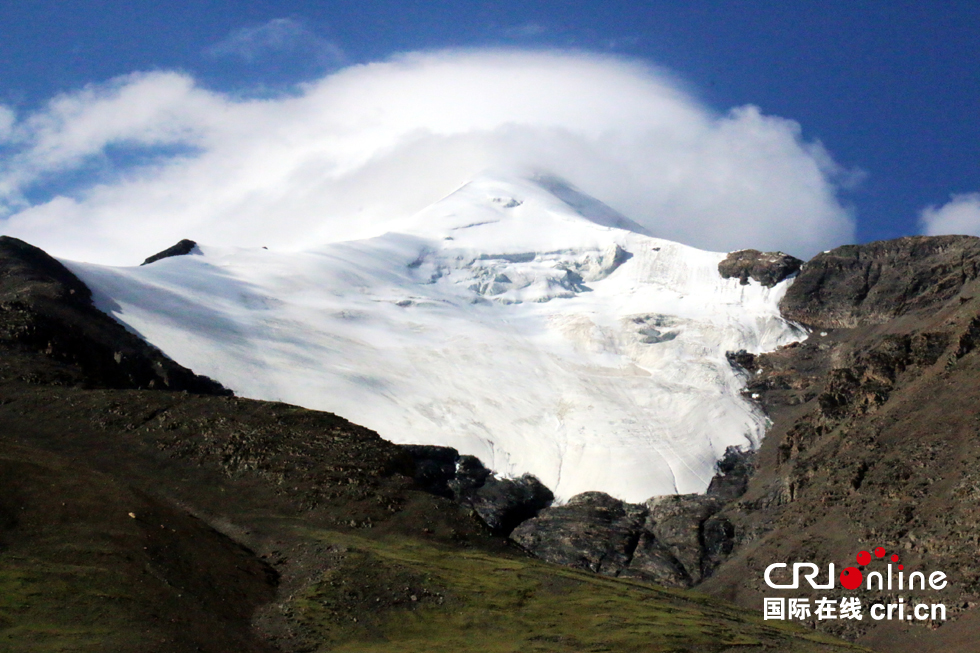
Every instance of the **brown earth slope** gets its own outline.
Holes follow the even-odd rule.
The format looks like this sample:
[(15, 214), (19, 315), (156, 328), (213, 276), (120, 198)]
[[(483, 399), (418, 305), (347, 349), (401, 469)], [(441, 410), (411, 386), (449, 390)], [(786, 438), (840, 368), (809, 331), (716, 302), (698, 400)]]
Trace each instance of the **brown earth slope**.
[(762, 597), (780, 595), (763, 584), (763, 570), (773, 562), (808, 561), (852, 567), (857, 552), (879, 546), (899, 555), (906, 572), (940, 570), (948, 573), (950, 586), (941, 591), (858, 593), (867, 601), (924, 600), (946, 604), (953, 622), (916, 625), (870, 621), (813, 621), (815, 627), (891, 652), (914, 651), (974, 652), (980, 650), (980, 612), (975, 608), (980, 592), (980, 356), (980, 239), (969, 237), (922, 237), (839, 248), (808, 261), (781, 304), (784, 315), (814, 329), (808, 340), (766, 355), (741, 359), (749, 378), (748, 393), (755, 393), (774, 422), (758, 454), (757, 469), (744, 496), (720, 513), (735, 525), (737, 543), (733, 555), (699, 589), (758, 610)]

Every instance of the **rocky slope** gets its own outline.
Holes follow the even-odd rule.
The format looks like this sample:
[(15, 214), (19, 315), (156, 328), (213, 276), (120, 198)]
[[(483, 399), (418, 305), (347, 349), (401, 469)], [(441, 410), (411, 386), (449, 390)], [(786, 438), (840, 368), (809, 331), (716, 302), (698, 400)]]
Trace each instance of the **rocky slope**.
[(495, 530), (505, 533), (514, 513), (493, 506), (537, 506), (548, 497), (535, 483), (494, 483), (470, 460), (437, 482), (467, 506), (425, 489), (425, 459), (339, 417), (277, 403), (236, 399), (215, 383), (178, 366), (91, 307), (84, 286), (41, 251), (9, 238), (0, 242), (0, 648), (6, 651), (48, 650), (182, 652), (363, 650), (396, 651), (612, 650), (619, 651), (832, 651), (851, 650), (847, 645), (821, 635), (762, 622), (755, 611), (741, 612), (719, 601), (545, 565), (491, 532), (492, 515), (501, 516)]
[[(0, 235), (0, 259), (4, 263), (0, 275), (0, 343), (5, 353), (2, 374), (16, 374), (17, 361), (26, 355), (29, 359), (23, 366), (32, 370), (24, 374), (41, 374), (37, 379), (56, 384), (82, 383), (88, 387), (124, 388), (155, 388), (211, 394), (232, 394), (216, 382), (193, 373), (177, 364), (93, 306), (91, 291), (60, 263), (41, 250), (13, 238)], [(32, 355), (43, 351), (43, 359)]]
[[(579, 495), (563, 506), (548, 509), (516, 529), (512, 537), (544, 559), (613, 576), (644, 578), (671, 585), (697, 588), (759, 610), (764, 596), (843, 597), (843, 591), (781, 593), (764, 585), (763, 573), (771, 562), (834, 562), (839, 570), (855, 564), (855, 553), (880, 546), (898, 555), (906, 570), (943, 570), (951, 583), (943, 591), (914, 592), (915, 600), (942, 603), (949, 609), (950, 622), (919, 625), (882, 621), (809, 620), (812, 627), (868, 644), (881, 651), (975, 651), (980, 570), (978, 566), (980, 467), (980, 354), (980, 239), (965, 237), (903, 239), (841, 248), (822, 254), (805, 264), (780, 304), (783, 315), (810, 328), (810, 338), (764, 355), (732, 351), (728, 359), (747, 381), (746, 395), (759, 403), (774, 422), (758, 454), (725, 456), (707, 494), (654, 498), (644, 504), (629, 504), (598, 493)], [(766, 283), (793, 264), (780, 255), (737, 251), (719, 266), (721, 274)], [(893, 602), (913, 595), (896, 590), (863, 597), (865, 601)]]
[[(980, 240), (969, 237), (921, 237), (844, 247), (819, 255), (806, 264), (781, 303), (782, 314), (813, 329), (809, 340), (760, 356), (740, 358), (750, 382), (746, 393), (757, 397), (773, 421), (745, 495), (717, 513), (735, 527), (735, 552), (700, 588), (748, 607), (774, 592), (762, 584), (762, 572), (770, 562), (814, 560), (853, 566), (855, 552), (879, 545), (899, 555), (907, 570), (944, 570), (951, 585), (941, 592), (915, 592), (917, 598), (946, 604), (956, 622), (923, 626), (883, 622), (825, 621), (815, 626), (890, 651), (976, 651), (976, 638), (968, 635), (980, 623), (975, 609), (980, 583), (978, 556), (980, 513), (976, 505), (980, 464), (980, 357), (975, 350), (980, 338)], [(891, 601), (903, 593), (891, 591)]]

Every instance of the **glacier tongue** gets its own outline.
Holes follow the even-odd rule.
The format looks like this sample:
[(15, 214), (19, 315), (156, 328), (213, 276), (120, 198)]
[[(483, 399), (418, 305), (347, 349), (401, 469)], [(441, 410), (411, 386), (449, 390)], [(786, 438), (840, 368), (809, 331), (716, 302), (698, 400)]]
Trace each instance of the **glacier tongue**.
[(97, 305), (185, 366), (220, 381), (243, 397), (282, 401), (337, 413), (396, 442), (448, 445), (477, 456), (501, 475), (534, 473), (562, 499), (587, 490), (600, 490), (629, 501), (642, 501), (653, 495), (704, 491), (727, 445), (757, 446), (765, 431), (766, 418), (740, 395), (744, 384), (724, 356), (730, 350), (765, 351), (802, 338), (803, 332), (781, 318), (776, 305), (791, 280), (770, 288), (721, 278), (716, 267), (724, 256), (652, 237), (608, 207), (551, 179), (533, 180), (481, 178), (409, 219), (392, 222), (386, 234), (370, 239), (321, 245), (296, 253), (200, 246), (202, 254), (168, 258), (144, 267), (124, 268), (65, 262), (93, 291)]

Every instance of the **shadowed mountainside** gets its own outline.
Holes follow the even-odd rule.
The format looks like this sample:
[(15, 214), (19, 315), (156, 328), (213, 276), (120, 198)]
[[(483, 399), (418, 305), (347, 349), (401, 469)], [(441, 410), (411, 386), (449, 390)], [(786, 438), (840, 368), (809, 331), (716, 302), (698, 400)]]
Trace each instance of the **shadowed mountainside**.
[(87, 387), (122, 388), (155, 388), (211, 394), (232, 394), (215, 381), (195, 374), (176, 363), (94, 307), (90, 290), (60, 263), (41, 250), (14, 238), (0, 236), (0, 341), (4, 354), (2, 373), (7, 375), (21, 373), (19, 379), (56, 384), (83, 384)]

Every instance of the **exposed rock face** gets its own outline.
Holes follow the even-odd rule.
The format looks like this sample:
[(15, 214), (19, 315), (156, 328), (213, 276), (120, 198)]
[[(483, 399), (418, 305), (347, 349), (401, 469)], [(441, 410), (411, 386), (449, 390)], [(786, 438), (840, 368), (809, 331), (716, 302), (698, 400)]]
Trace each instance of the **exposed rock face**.
[(742, 450), (735, 447), (728, 447), (723, 458), (716, 465), (717, 473), (712, 479), (706, 492), (708, 496), (712, 496), (723, 502), (727, 502), (735, 500), (746, 492), (749, 481), (755, 470), (756, 452), (751, 450)]
[(718, 266), (719, 272), (724, 279), (738, 277), (742, 285), (747, 285), (750, 278), (767, 287), (772, 287), (783, 280), (799, 271), (803, 262), (799, 259), (781, 252), (762, 252), (752, 249), (731, 252)]
[(573, 497), (567, 504), (542, 511), (536, 518), (526, 521), (513, 531), (511, 538), (542, 559), (612, 576), (634, 577), (665, 585), (687, 587), (700, 581), (732, 550), (733, 528), (727, 520), (713, 518), (724, 504), (719, 498), (702, 495), (685, 495), (656, 497), (643, 504), (629, 504), (599, 492), (588, 492)]
[[(671, 553), (682, 566), (687, 576), (688, 584), (695, 584), (710, 574), (721, 557), (731, 551), (729, 527), (719, 523), (709, 523), (710, 519), (722, 508), (722, 502), (714, 497), (702, 495), (676, 495), (653, 498), (646, 502), (648, 513), (644, 530), (654, 536), (659, 544)], [(709, 540), (704, 536), (710, 533)], [(709, 545), (712, 552), (709, 556)]]
[(174, 245), (145, 259), (141, 265), (147, 265), (159, 260), (166, 258), (177, 256), (187, 255), (191, 253), (197, 245), (195, 241), (187, 239), (183, 239)]
[(786, 318), (819, 328), (853, 328), (859, 325), (881, 324), (895, 317), (931, 307), (937, 307), (958, 294), (965, 284), (976, 279), (980, 273), (980, 238), (959, 236), (910, 237), (861, 245), (844, 246), (819, 255), (807, 263), (781, 302), (780, 308)]
[(601, 492), (588, 492), (573, 497), (567, 504), (543, 511), (539, 516), (520, 525), (511, 535), (513, 539), (535, 555), (548, 561), (615, 576), (628, 566), (633, 556), (647, 511), (643, 506), (625, 503)]
[(515, 479), (496, 479), (475, 456), (461, 455), (454, 448), (425, 445), (403, 445), (403, 449), (412, 455), (416, 463), (415, 480), (418, 485), (429, 492), (452, 499), (476, 512), (490, 528), (494, 534), (507, 536), (521, 523), (532, 518), (554, 501), (554, 494), (534, 476), (527, 474)]
[[(17, 239), (4, 236), (0, 238), (0, 349), (5, 351), (5, 367), (0, 374), (24, 376), (16, 364), (20, 356), (41, 352), (48, 360), (43, 379), (68, 385), (83, 384), (90, 387), (126, 388), (158, 388), (208, 394), (232, 394), (215, 381), (195, 374), (171, 360), (93, 306), (89, 289), (59, 262), (41, 250)], [(41, 381), (41, 369), (32, 361), (30, 377)]]

